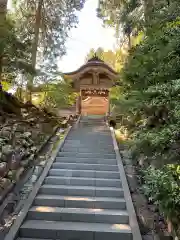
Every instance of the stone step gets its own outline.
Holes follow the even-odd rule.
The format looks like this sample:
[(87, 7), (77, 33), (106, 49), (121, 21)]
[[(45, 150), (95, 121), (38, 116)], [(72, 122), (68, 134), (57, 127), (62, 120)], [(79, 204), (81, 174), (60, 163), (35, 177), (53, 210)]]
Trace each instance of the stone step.
[(113, 159), (117, 156), (115, 154), (111, 154), (95, 153), (82, 153), (66, 152), (59, 152), (58, 155), (60, 157), (71, 157), (86, 158), (100, 158), (109, 159)]
[(113, 147), (113, 142), (112, 142), (108, 144), (104, 145), (104, 143), (98, 142), (99, 143), (95, 142), (91, 142), (89, 141), (85, 142), (81, 140), (81, 141), (77, 139), (72, 140), (74, 139), (68, 140), (68, 138), (65, 142), (66, 145), (81, 146), (87, 147), (92, 146), (97, 146), (102, 147), (106, 146), (109, 147)]
[(57, 195), (76, 196), (81, 196), (100, 197), (115, 197), (115, 198), (119, 197), (123, 197), (124, 195), (122, 188), (104, 187), (83, 186), (79, 186), (63, 185), (55, 185), (46, 184), (42, 185), (39, 191), (39, 193), (44, 194)]
[(85, 133), (87, 136), (87, 133), (90, 137), (93, 136), (99, 136), (97, 137), (101, 136), (110, 137), (111, 135), (110, 131), (108, 130), (102, 129), (102, 131), (98, 131), (100, 130), (98, 129), (99, 130), (93, 129), (93, 132), (91, 127), (88, 128), (87, 126), (84, 130), (84, 128), (79, 128), (77, 133), (76, 129), (73, 129), (68, 136), (68, 137), (71, 136), (77, 136), (81, 134), (83, 134), (82, 137), (84, 137)]
[(92, 128), (96, 126), (96, 127), (100, 127), (105, 130), (107, 129), (107, 126), (104, 126), (105, 122), (101, 121), (97, 121), (95, 120), (91, 121), (87, 120), (89, 121), (81, 121), (80, 124), (80, 128), (82, 129), (86, 127), (87, 128)]
[(35, 220), (56, 221), (60, 221), (79, 222), (102, 223), (123, 224), (128, 224), (129, 222), (129, 218), (126, 210), (109, 210), (90, 208), (63, 208), (59, 207), (39, 206), (34, 206), (29, 210), (27, 218), (29, 220)]
[(74, 142), (70, 142), (72, 143), (67, 142), (68, 146), (70, 144), (74, 146), (75, 147), (84, 145), (82, 146), (86, 148), (93, 147), (97, 148), (98, 146), (99, 150), (101, 148), (103, 149), (105, 146), (113, 148), (111, 147), (113, 147), (112, 142), (102, 141), (100, 141), (95, 138), (93, 139), (88, 139), (90, 140), (85, 139), (81, 139), (81, 142), (80, 143)]
[(93, 135), (90, 133), (85, 134), (81, 133), (76, 134), (78, 135), (73, 134), (72, 136), (68, 136), (67, 140), (76, 140), (81, 139), (81, 143), (83, 141), (89, 143), (87, 142), (91, 143), (91, 140), (96, 140), (97, 142), (104, 143), (112, 143), (112, 139), (110, 135), (108, 136), (98, 135), (100, 134)]
[(79, 132), (76, 134), (69, 134), (68, 138), (67, 139), (67, 140), (71, 139), (75, 140), (73, 139), (79, 139), (87, 141), (96, 139), (98, 141), (107, 142), (105, 141), (109, 142), (112, 142), (111, 134), (110, 133), (108, 134), (103, 134), (97, 133), (93, 134), (92, 132), (86, 132), (86, 134), (82, 133), (84, 132)]
[(55, 162), (54, 164), (53, 162), (52, 168), (55, 169), (68, 169), (85, 170), (90, 170), (107, 171), (118, 171), (118, 166), (116, 165), (111, 165), (97, 164), (93, 164), (77, 163), (69, 163)]
[(17, 238), (17, 240), (51, 240), (53, 239), (49, 239), (45, 238), (47, 239), (37, 238)]
[(49, 174), (49, 176), (56, 176), (73, 177), (83, 177), (96, 178), (115, 179), (119, 179), (120, 177), (120, 176), (119, 172), (111, 171), (104, 171), (86, 170), (79, 170), (73, 169), (75, 170), (63, 169), (50, 169)]
[(108, 140), (112, 142), (111, 134), (110, 132), (108, 133), (92, 132), (92, 129), (89, 130), (91, 131), (85, 131), (87, 132), (79, 130), (77, 133), (73, 132), (75, 133), (71, 133), (69, 134), (67, 139), (69, 139), (73, 138), (73, 139), (81, 137), (82, 140), (83, 138), (87, 140), (96, 138), (100, 140), (104, 141)]
[(72, 149), (80, 149), (84, 148), (88, 149), (92, 149), (92, 148), (96, 150), (109, 150), (107, 151), (112, 150), (114, 150), (113, 146), (109, 145), (110, 146), (104, 145), (100, 146), (96, 144), (89, 144), (91, 143), (87, 144), (88, 145), (83, 144), (83, 142), (80, 144), (72, 144), (64, 142), (66, 143), (63, 145), (63, 149), (71, 148)]
[[(44, 180), (42, 185), (39, 184), (38, 192), (18, 232), (17, 238), (10, 240), (91, 240), (133, 240), (132, 232), (134, 233), (134, 228), (137, 223), (133, 218), (132, 231), (128, 222), (132, 223), (132, 215), (128, 216), (131, 211), (131, 207), (127, 210), (126, 202), (124, 196), (124, 192), (126, 185), (122, 186), (121, 178), (114, 148), (113, 140), (109, 129), (105, 123), (105, 118), (101, 116), (89, 116), (81, 118), (80, 125), (72, 127), (63, 145)], [(138, 234), (134, 237), (141, 240)], [(122, 174), (122, 181), (125, 176)]]
[(101, 127), (101, 131), (99, 131), (99, 126), (97, 130), (97, 128), (93, 128), (93, 130), (91, 126), (88, 127), (87, 125), (85, 129), (84, 127), (78, 129), (78, 130), (77, 132), (75, 128), (72, 132), (71, 130), (70, 135), (69, 133), (68, 137), (71, 136), (71, 137), (78, 136), (81, 134), (83, 134), (80, 136), (85, 137), (87, 134), (89, 137), (94, 136), (100, 137), (102, 136), (109, 137), (111, 136), (111, 132), (110, 131), (105, 129)]
[[(73, 145), (67, 144), (63, 146), (62, 151), (69, 151), (69, 150), (73, 151), (77, 151), (77, 148), (80, 153), (82, 152), (83, 153), (82, 151), (86, 151), (85, 153), (90, 151), (91, 149), (91, 151), (100, 152), (100, 153), (104, 151), (106, 152), (104, 153), (109, 152), (111, 153), (109, 154), (113, 154), (109, 151), (114, 151), (113, 147), (111, 146), (107, 146), (106, 144), (100, 145), (98, 143), (96, 144), (87, 144), (83, 143), (80, 145), (81, 144), (77, 145), (78, 144)], [(84, 149), (86, 150), (81, 150)]]
[(131, 230), (129, 225), (123, 224), (112, 224), (92, 223), (70, 222), (47, 221), (37, 220), (28, 220), (20, 227), (20, 237), (40, 238), (44, 238), (66, 240), (74, 239), (83, 240), (101, 240), (99, 239), (107, 240), (111, 239), (112, 240), (117, 240), (121, 239), (126, 240), (133, 240)]
[(113, 148), (108, 150), (109, 149), (103, 148), (105, 149), (99, 148), (90, 147), (86, 148), (82, 147), (81, 148), (73, 147), (63, 147), (61, 151), (62, 152), (71, 152), (75, 153), (73, 152), (78, 153), (91, 153), (89, 152), (93, 151), (93, 153), (100, 153), (109, 154), (113, 154), (115, 153)]
[[(101, 139), (97, 139), (97, 137), (90, 138), (86, 139), (87, 138), (80, 138), (79, 136), (79, 138), (75, 139), (77, 138), (72, 138), (75, 140), (67, 140), (66, 144), (69, 145), (75, 146), (79, 146), (86, 145), (87, 147), (90, 146), (96, 146), (96, 144), (97, 144), (103, 148), (105, 146), (102, 144), (106, 143), (108, 147), (112, 147), (111, 148), (113, 147), (113, 143), (111, 139), (111, 141), (101, 141)], [(78, 141), (77, 143), (78, 139), (82, 139), (81, 140), (79, 143)], [(97, 142), (94, 142), (95, 141)]]
[(88, 147), (88, 143), (89, 144), (93, 146), (95, 146), (95, 142), (96, 143), (101, 146), (103, 147), (103, 144), (108, 144), (106, 145), (112, 146), (113, 142), (112, 143), (112, 139), (104, 139), (104, 137), (100, 138), (99, 138), (96, 136), (91, 137), (87, 136), (86, 136), (83, 138), (80, 136), (75, 137), (77, 138), (73, 137), (72, 139), (70, 138), (66, 140), (69, 141), (69, 140), (78, 141), (76, 140), (81, 139), (80, 142), (82, 144), (86, 144)]
[(111, 165), (117, 165), (117, 160), (115, 159), (111, 159), (95, 158), (81, 158), (65, 157), (56, 157), (55, 162), (59, 162), (74, 163), (80, 163), (84, 164), (82, 163), (97, 164), (102, 164), (106, 165), (104, 164)]
[(68, 196), (62, 196), (55, 194), (57, 195), (38, 194), (35, 199), (33, 204), (36, 205), (46, 206), (55, 207), (77, 208), (88, 208), (107, 209), (117, 209), (122, 210), (126, 209), (126, 203), (124, 198), (100, 197), (96, 197)]
[(67, 177), (51, 176), (47, 176), (44, 182), (47, 184), (62, 185), (68, 185), (85, 186), (89, 186), (106, 187), (116, 187), (121, 188), (122, 186), (120, 179), (115, 179), (93, 178), (89, 178), (71, 177)]
[(87, 135), (89, 139), (90, 138), (96, 136), (98, 137), (96, 138), (102, 138), (104, 136), (105, 139), (108, 139), (112, 141), (111, 136), (111, 135), (110, 131), (103, 131), (101, 132), (95, 129), (92, 129), (90, 126), (89, 128), (85, 128), (85, 129), (82, 128), (77, 131), (74, 128), (74, 131), (71, 131), (67, 138), (67, 139), (73, 137), (73, 138), (81, 136), (83, 138), (85, 138)]

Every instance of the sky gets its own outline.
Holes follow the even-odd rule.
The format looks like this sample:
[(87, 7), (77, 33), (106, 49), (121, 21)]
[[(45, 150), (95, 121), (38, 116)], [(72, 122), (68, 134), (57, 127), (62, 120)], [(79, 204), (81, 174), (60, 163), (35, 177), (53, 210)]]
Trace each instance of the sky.
[[(92, 47), (96, 49), (101, 46), (105, 50), (112, 50), (115, 48), (116, 40), (114, 36), (115, 34), (114, 30), (109, 28), (103, 28), (102, 24), (102, 20), (98, 19), (96, 15), (96, 9), (98, 5), (98, 0), (86, 0), (84, 8), (78, 14), (79, 22), (78, 27), (71, 29), (69, 34), (69, 38), (66, 43), (67, 52), (65, 56), (59, 61), (58, 66), (60, 71), (65, 72), (69, 72), (73, 71), (77, 69), (84, 64), (86, 55)], [(11, 5), (11, 0), (8, 0), (9, 9)]]
[(115, 46), (116, 40), (114, 36), (115, 34), (114, 30), (109, 28), (103, 28), (102, 24), (102, 20), (98, 19), (96, 15), (96, 9), (98, 5), (98, 0), (86, 0), (85, 6), (78, 15), (79, 19), (79, 23), (78, 28), (75, 28), (70, 31), (70, 37), (66, 44), (67, 50), (67, 55), (63, 57), (61, 61), (59, 62), (59, 66), (60, 70), (64, 72), (73, 71), (80, 67), (80, 66), (84, 64), (85, 58), (90, 49), (93, 48), (98, 49), (96, 48), (101, 47), (106, 50), (110, 49), (113, 50)]

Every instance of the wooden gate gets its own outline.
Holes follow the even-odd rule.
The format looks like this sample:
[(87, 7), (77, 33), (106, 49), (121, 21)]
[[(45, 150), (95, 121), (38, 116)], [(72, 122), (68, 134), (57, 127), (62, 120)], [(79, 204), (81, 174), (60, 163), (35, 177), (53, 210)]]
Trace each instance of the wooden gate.
[(84, 100), (82, 100), (81, 105), (81, 114), (84, 115), (106, 115), (108, 113), (109, 107), (108, 99), (104, 97), (100, 97), (96, 96), (97, 97), (92, 96), (94, 97), (88, 97)]

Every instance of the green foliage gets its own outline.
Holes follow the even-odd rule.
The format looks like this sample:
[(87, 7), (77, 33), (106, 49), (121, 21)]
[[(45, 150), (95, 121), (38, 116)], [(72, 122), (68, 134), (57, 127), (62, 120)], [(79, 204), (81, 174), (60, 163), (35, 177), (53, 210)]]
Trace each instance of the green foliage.
[(95, 50), (94, 48), (91, 48), (89, 52), (85, 58), (86, 63), (89, 59), (90, 59), (94, 57), (96, 55), (99, 59), (103, 60), (103, 56), (104, 52), (103, 48), (100, 47)]
[(149, 199), (153, 201), (164, 215), (172, 224), (177, 236), (180, 236), (180, 217), (179, 213), (180, 205), (180, 165), (180, 135), (179, 131), (180, 127), (180, 107), (179, 103), (180, 89), (180, 45), (179, 41), (180, 37), (180, 8), (177, 1), (173, 1), (168, 5), (163, 2), (156, 5), (151, 13), (154, 17), (146, 22), (144, 36), (142, 40), (129, 50), (129, 55), (121, 72), (120, 85), (116, 95), (112, 100), (116, 108), (116, 112), (121, 114), (121, 124), (128, 129), (130, 139), (129, 143), (134, 159), (145, 170), (144, 175), (144, 190)]
[[(82, 9), (84, 4), (84, 0), (73, 1), (69, 0), (65, 1), (53, 0), (20, 0), (14, 2), (15, 9), (17, 17), (16, 21), (17, 21), (18, 26), (21, 31), (20, 35), (21, 39), (25, 39), (31, 42), (35, 41), (36, 37), (38, 38), (38, 44), (37, 53), (38, 65), (43, 65), (43, 71), (45, 71), (47, 65), (52, 64), (53, 67), (57, 62), (58, 59), (64, 55), (66, 51), (65, 44), (70, 29), (77, 26), (78, 21), (77, 12)], [(38, 11), (37, 7), (38, 3), (41, 5), (41, 10), (39, 15), (37, 18)], [(39, 32), (37, 37), (34, 29), (37, 27)], [(37, 19), (40, 18), (40, 24), (37, 26)], [(35, 53), (31, 52), (31, 56)]]
[(172, 223), (174, 231), (177, 236), (180, 236), (180, 210), (179, 212), (180, 206), (180, 165), (168, 165), (160, 169), (155, 169), (151, 167), (147, 168), (144, 172), (144, 184), (143, 188), (144, 192), (149, 199), (149, 200), (154, 202), (159, 208), (161, 212), (165, 217), (167, 219)]
[[(12, 1), (13, 7), (13, 13), (3, 14), (4, 21), (0, 23), (0, 81), (3, 81), (3, 87), (8, 85), (5, 83), (11, 84), (17, 91), (16, 95), (19, 96), (20, 100), (31, 100), (31, 91), (35, 85), (41, 84), (42, 82), (48, 85), (49, 81), (51, 82), (49, 88), (52, 88), (51, 83), (56, 84), (56, 81), (59, 75), (57, 68), (57, 63), (61, 57), (66, 53), (65, 44), (70, 29), (77, 26), (78, 22), (77, 12), (83, 8), (84, 0), (75, 1), (67, 0), (69, 1), (49, 0), (17, 0)], [(63, 102), (58, 100), (58, 94), (54, 94), (54, 102)], [(65, 98), (65, 94), (68, 91), (63, 92), (65, 89), (63, 84), (62, 88), (63, 96), (61, 100)], [(50, 99), (49, 92), (55, 92), (48, 90), (48, 99)], [(51, 95), (51, 101), (53, 106), (53, 100)]]
[(56, 109), (67, 106), (75, 104), (76, 94), (72, 92), (72, 89), (70, 85), (62, 80), (60, 80), (55, 83), (52, 83), (44, 84), (42, 88), (42, 93), (44, 93), (44, 97), (43, 101), (41, 105), (42, 105), (47, 108), (52, 109)]
[[(161, 29), (151, 33), (144, 41), (144, 42), (135, 48), (131, 50), (131, 54), (129, 57), (128, 62), (125, 67), (125, 71), (124, 78), (129, 84), (133, 85), (133, 88), (144, 89), (150, 86), (157, 84), (166, 83), (171, 80), (179, 79), (179, 67), (180, 59), (179, 50), (180, 44), (179, 46), (180, 26), (176, 24), (174, 28), (167, 25)], [(128, 70), (131, 68), (131, 71)]]
[(131, 45), (131, 41), (130, 36), (136, 33), (137, 31), (142, 29), (143, 27), (144, 20), (143, 19), (143, 5), (142, 1), (136, 0), (132, 0), (126, 1), (128, 0), (116, 1), (106, 0), (100, 2), (100, 7), (99, 5), (98, 13), (99, 17), (103, 19), (105, 25), (110, 26), (115, 28), (117, 37), (123, 39), (121, 38), (124, 37), (126, 42), (128, 39), (129, 45)]
[(29, 73), (31, 73), (35, 71), (31, 66), (30, 62), (29, 61), (27, 48), (28, 44), (24, 41), (23, 43), (19, 38), (18, 35), (18, 31), (15, 23), (13, 19), (14, 19), (13, 15), (8, 15), (2, 26), (1, 24), (1, 29), (0, 29), (3, 33), (3, 37), (1, 38), (0, 47), (0, 59), (1, 57), (0, 66), (0, 75), (1, 81), (6, 82), (9, 84), (13, 84), (18, 71)]
[[(96, 55), (98, 58), (102, 60), (111, 67), (115, 69), (116, 68), (116, 64), (119, 59), (119, 63), (120, 61), (120, 57), (121, 53), (120, 51), (116, 53), (111, 50), (109, 50), (105, 51), (103, 48), (99, 48), (96, 50), (92, 48), (87, 55), (85, 59), (86, 62), (90, 59)], [(119, 58), (116, 57), (119, 56)]]
[(133, 132), (132, 138), (136, 146), (134, 149), (136, 153), (143, 154), (154, 161), (154, 159), (158, 158), (158, 165), (164, 164), (165, 162), (178, 161), (179, 157), (178, 145), (179, 143), (178, 130), (180, 126), (179, 114), (180, 112), (179, 106), (180, 82), (179, 78), (180, 66), (179, 44), (180, 30), (180, 26), (178, 20), (173, 22), (173, 24), (166, 23), (162, 28), (152, 32), (148, 35), (144, 41), (133, 49), (131, 51), (122, 73), (122, 77), (124, 90), (122, 101), (119, 101), (119, 108), (123, 111), (124, 109), (124, 118), (132, 120), (127, 123)]
[(57, 63), (62, 56), (66, 53), (65, 43), (67, 39), (70, 28), (76, 27), (78, 22), (77, 11), (81, 10), (84, 4), (84, 0), (73, 1), (69, 0), (65, 1), (53, 0), (21, 0), (17, 1), (13, 1), (14, 10), (15, 10), (17, 28), (19, 32), (18, 37), (23, 43), (26, 42), (31, 44), (27, 47), (29, 54), (28, 56), (30, 60), (32, 68), (36, 69), (36, 72), (31, 72), (30, 74), (26, 74), (26, 100), (31, 102), (32, 98), (32, 94), (33, 85), (41, 83), (42, 78), (48, 82), (50, 77), (52, 81), (53, 76), (57, 71)]
[(8, 91), (12, 85), (8, 82), (6, 81), (2, 81), (1, 84), (2, 84), (2, 88), (4, 91)]

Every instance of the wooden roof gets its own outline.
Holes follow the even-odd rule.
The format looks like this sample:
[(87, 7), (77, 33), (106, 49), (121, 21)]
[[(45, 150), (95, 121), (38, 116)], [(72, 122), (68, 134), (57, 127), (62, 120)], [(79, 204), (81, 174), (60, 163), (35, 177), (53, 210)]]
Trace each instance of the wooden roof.
[(64, 75), (68, 76), (72, 76), (77, 74), (84, 70), (85, 68), (94, 67), (102, 67), (106, 69), (112, 73), (112, 74), (117, 75), (117, 72), (115, 71), (108, 65), (102, 60), (96, 56), (93, 57), (87, 61), (87, 63), (83, 65), (78, 69), (77, 70), (72, 72), (64, 73)]

